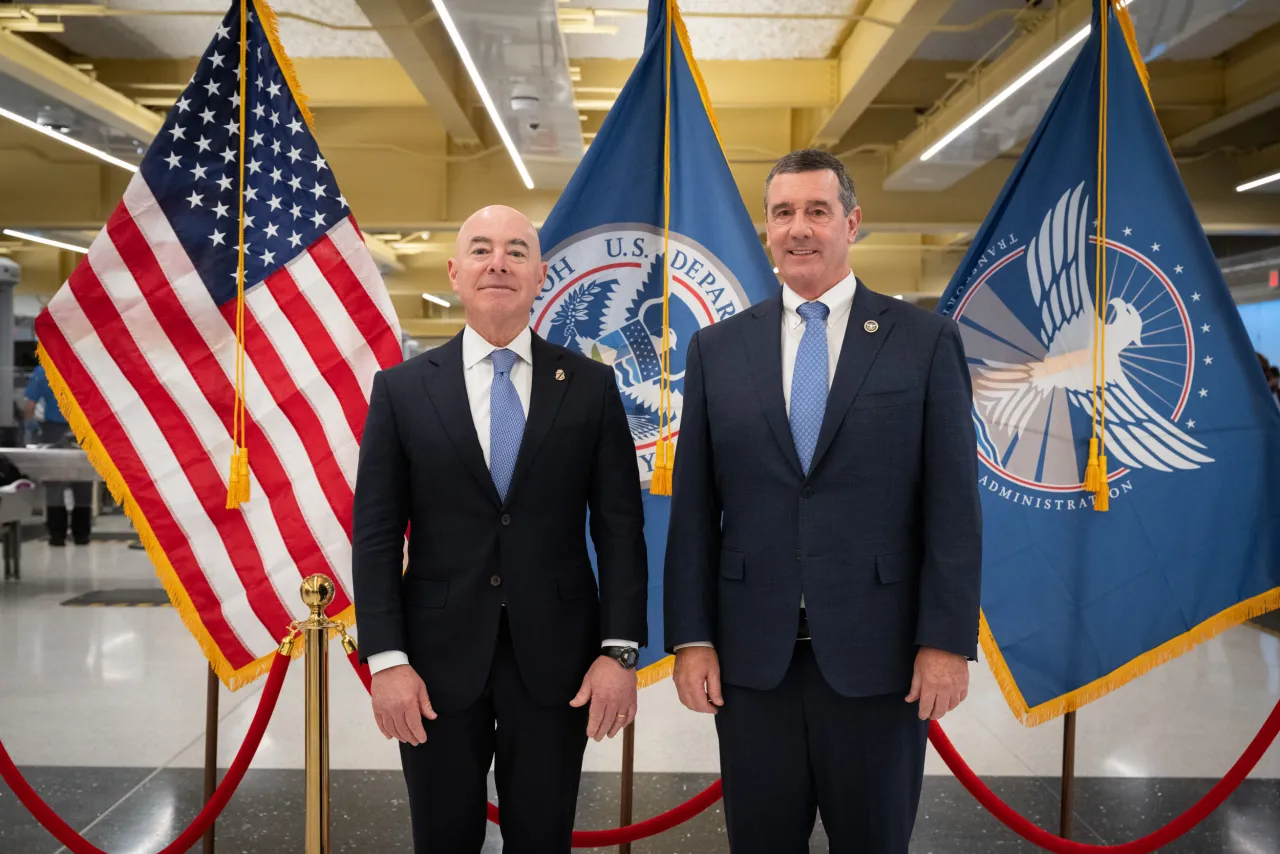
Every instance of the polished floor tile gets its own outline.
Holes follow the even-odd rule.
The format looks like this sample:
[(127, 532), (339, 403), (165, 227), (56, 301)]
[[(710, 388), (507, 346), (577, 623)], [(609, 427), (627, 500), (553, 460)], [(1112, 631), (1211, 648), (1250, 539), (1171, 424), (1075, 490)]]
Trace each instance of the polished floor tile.
[[(129, 550), (123, 542), (97, 542), (86, 548), (53, 549), (34, 541), (24, 546), (24, 580), (0, 585), (0, 620), (7, 641), (0, 648), (0, 735), (19, 762), (40, 765), (173, 765), (192, 768), (202, 764), (206, 669), (197, 647), (171, 608), (64, 608), (60, 602), (89, 590), (158, 585), (144, 552)], [(1079, 713), (1078, 771), (1087, 776), (1219, 776), (1236, 758), (1280, 696), (1280, 638), (1243, 625), (1092, 704)], [(973, 666), (971, 696), (943, 725), (975, 771), (990, 775), (1054, 775), (1061, 766), (1061, 726), (1055, 722), (1027, 730), (1012, 717), (987, 668)], [(682, 709), (669, 680), (642, 691), (637, 732), (637, 770), (649, 772), (716, 773), (718, 760), (712, 719)], [(331, 666), (334, 768), (395, 768), (399, 757), (372, 724), (367, 694), (335, 647)], [(293, 667), (254, 768), (300, 768), (302, 741), (302, 672)], [(255, 711), (260, 684), (221, 694), (220, 758), (229, 763)], [(620, 769), (620, 741), (590, 745), (584, 767), (591, 772)], [(1270, 751), (1254, 776), (1280, 777), (1280, 750)], [(936, 755), (929, 754), (927, 773), (949, 774)]]
[[(202, 775), (197, 769), (173, 769), (27, 768), (31, 781), (92, 843), (112, 853), (145, 854), (158, 850), (180, 833), (202, 805)], [(1140, 781), (1120, 778), (1083, 778), (1077, 781), (1073, 839), (1094, 844), (1119, 844), (1150, 832), (1191, 805), (1213, 782), (1186, 778)], [(303, 776), (295, 770), (265, 770), (250, 772), (216, 827), (219, 854), (297, 854), (303, 843)], [(412, 850), (402, 776), (390, 771), (335, 771), (332, 782), (332, 851), (336, 854), (395, 854)], [(1016, 837), (974, 802), (953, 779), (932, 777), (926, 779), (911, 854), (1030, 854), (1039, 848)], [(1251, 779), (1216, 814), (1164, 850), (1172, 854), (1272, 854), (1280, 849), (1279, 782)], [(729, 850), (719, 804), (683, 825), (633, 845), (633, 854), (725, 854)], [(1031, 777), (991, 777), (988, 783), (999, 796), (1041, 827), (1056, 831), (1060, 808), (1055, 781)], [(694, 795), (714, 779), (714, 774), (638, 774), (636, 779), (635, 814), (637, 820), (667, 810)], [(0, 850), (10, 854), (55, 854), (59, 844), (29, 818), (0, 785)], [(610, 773), (585, 773), (578, 807), (578, 828), (600, 829), (617, 824), (619, 775)], [(829, 846), (820, 825), (810, 841), (810, 854), (825, 854)], [(483, 854), (500, 854), (500, 832), (491, 825)]]
[[(22, 581), (0, 584), (0, 740), (74, 826), (93, 825), (112, 853), (147, 854), (198, 807), (204, 744), (206, 664), (171, 607), (66, 607), (60, 603), (88, 591), (159, 586), (146, 556), (120, 540), (58, 550), (31, 541), (24, 545)], [(1080, 837), (1119, 841), (1147, 832), (1189, 805), (1232, 764), (1280, 697), (1280, 638), (1246, 625), (1228, 632), (1080, 711), (1078, 749)], [(970, 699), (943, 724), (970, 765), (1027, 815), (1048, 828), (1057, 825), (1056, 777), (1061, 765), (1061, 723), (1026, 729), (1013, 718), (984, 664), (973, 667)], [(373, 723), (367, 694), (334, 644), (331, 665), (331, 761), (348, 792), (335, 791), (335, 831), (341, 828), (349, 850), (372, 850), (369, 833), (402, 833), (404, 803), (396, 746), (381, 737)], [(294, 783), (303, 760), (303, 672), (294, 666), (251, 771), (225, 822), (229, 841), (257, 854), (289, 849), (298, 808)], [(642, 691), (637, 729), (638, 817), (669, 808), (715, 777), (719, 766), (713, 719), (683, 710), (669, 680)], [(931, 751), (915, 850), (921, 852), (1016, 852), (1032, 850), (985, 815)], [(1206, 825), (1170, 851), (1280, 853), (1275, 827), (1280, 812), (1280, 748), (1270, 750), (1243, 789)], [(581, 808), (586, 825), (601, 826), (616, 820), (616, 774), (621, 764), (621, 739), (588, 745)], [(262, 695), (260, 682), (234, 693), (220, 690), (219, 763), (232, 761)], [(644, 852), (721, 851), (722, 817), (714, 810), (658, 841), (635, 846)], [(56, 846), (28, 848), (8, 790), (0, 790), (0, 853), (51, 854)], [(494, 830), (489, 848), (501, 850)]]

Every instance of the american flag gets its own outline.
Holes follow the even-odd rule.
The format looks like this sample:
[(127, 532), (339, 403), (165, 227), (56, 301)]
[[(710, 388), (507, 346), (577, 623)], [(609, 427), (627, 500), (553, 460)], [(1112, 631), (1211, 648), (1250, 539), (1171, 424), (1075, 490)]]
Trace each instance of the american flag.
[[(132, 519), (174, 603), (223, 681), (234, 688), (261, 674), (292, 620), (307, 616), (297, 592), (301, 578), (322, 572), (338, 582), (330, 616), (351, 620), (350, 525), (359, 442), (373, 375), (402, 359), (399, 325), (379, 273), (311, 131), (268, 7), (249, 2), (244, 104), (240, 92), (240, 3), (233, 4), (114, 212), (82, 261), (36, 322), (43, 362), (80, 441)], [(236, 400), (239, 194), (243, 192), (245, 233), (244, 376), (247, 451), (251, 472), (251, 499), (234, 510), (226, 508)], [(241, 109), (244, 113), (244, 185), (240, 187)]]

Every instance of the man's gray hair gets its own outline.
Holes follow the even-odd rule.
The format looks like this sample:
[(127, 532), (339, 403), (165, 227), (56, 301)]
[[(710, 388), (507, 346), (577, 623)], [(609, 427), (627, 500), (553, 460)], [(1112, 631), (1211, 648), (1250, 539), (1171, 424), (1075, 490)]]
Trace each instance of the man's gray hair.
[(768, 193), (772, 180), (776, 175), (823, 171), (831, 171), (836, 175), (839, 185), (839, 197), (845, 217), (849, 215), (857, 204), (856, 194), (853, 181), (842, 161), (829, 152), (815, 149), (801, 149), (789, 153), (776, 162), (769, 173), (765, 185), (765, 207), (768, 214)]

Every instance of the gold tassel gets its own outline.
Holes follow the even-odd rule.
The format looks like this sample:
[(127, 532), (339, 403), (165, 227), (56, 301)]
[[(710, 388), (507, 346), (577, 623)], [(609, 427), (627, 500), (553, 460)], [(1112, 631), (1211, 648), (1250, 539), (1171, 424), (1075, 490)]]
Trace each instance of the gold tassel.
[(657, 443), (655, 465), (651, 480), (650, 493), (656, 495), (671, 496), (673, 487), (674, 450), (671, 446), (670, 440), (663, 439)]
[(1098, 457), (1098, 478), (1099, 482), (1095, 494), (1094, 510), (1098, 512), (1109, 512), (1109, 482), (1107, 472), (1107, 458), (1104, 454)]
[(241, 448), (241, 452), (239, 452), (239, 503), (243, 503), (248, 501), (248, 487), (250, 487), (250, 478), (248, 478), (248, 448)]
[(1098, 456), (1099, 443), (1097, 438), (1091, 438), (1089, 445), (1089, 456), (1085, 474), (1084, 485), (1085, 492), (1096, 492), (1098, 488)]
[(241, 469), (239, 464), (241, 451), (237, 448), (233, 452), (230, 467), (226, 505), (226, 509), (230, 510), (239, 508), (241, 491), (240, 481)]

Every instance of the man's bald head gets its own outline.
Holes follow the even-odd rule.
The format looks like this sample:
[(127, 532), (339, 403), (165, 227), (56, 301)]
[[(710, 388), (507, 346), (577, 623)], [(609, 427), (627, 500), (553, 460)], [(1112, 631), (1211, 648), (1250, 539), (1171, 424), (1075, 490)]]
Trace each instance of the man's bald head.
[(455, 257), (462, 257), (468, 250), (472, 241), (478, 238), (491, 240), (495, 234), (510, 236), (516, 236), (525, 243), (536, 260), (540, 261), (540, 247), (536, 230), (530, 220), (521, 212), (511, 207), (503, 205), (494, 205), (479, 209), (465, 220), (459, 232), (455, 248)]
[(459, 232), (454, 255), (448, 266), (451, 282), (466, 311), (468, 323), (488, 339), (498, 344), (485, 330), (492, 329), (497, 337), (506, 337), (507, 331), (527, 325), (533, 302), (545, 278), (547, 267), (541, 260), (537, 233), (529, 219), (519, 211), (503, 205), (495, 205), (480, 209), (466, 220)]

